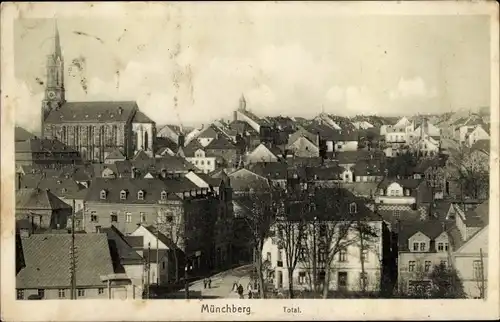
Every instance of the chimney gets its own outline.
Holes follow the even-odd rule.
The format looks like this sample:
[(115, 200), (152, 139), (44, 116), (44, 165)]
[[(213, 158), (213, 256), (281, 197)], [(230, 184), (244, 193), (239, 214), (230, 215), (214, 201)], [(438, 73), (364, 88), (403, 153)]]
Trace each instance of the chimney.
[(30, 229), (23, 228), (19, 230), (19, 234), (21, 238), (21, 239), (25, 239), (29, 237), (30, 235)]
[(237, 121), (237, 111), (234, 111), (233, 114), (233, 121)]
[(185, 142), (185, 139), (184, 134), (179, 134), (178, 138), (178, 142), (177, 142), (179, 147), (183, 147)]
[(18, 173), (17, 176), (17, 180), (18, 178), (17, 183), (17, 190), (20, 190), (21, 188), (21, 180), (22, 176), (21, 173)]

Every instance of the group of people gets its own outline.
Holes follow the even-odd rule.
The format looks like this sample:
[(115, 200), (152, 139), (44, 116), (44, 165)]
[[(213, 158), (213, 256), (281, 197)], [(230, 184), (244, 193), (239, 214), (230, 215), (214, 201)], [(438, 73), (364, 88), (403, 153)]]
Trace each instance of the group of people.
[[(242, 299), (244, 298), (244, 289), (242, 285), (237, 282), (235, 282), (234, 281), (232, 290), (237, 292), (241, 300)], [(253, 290), (251, 282), (249, 282), (248, 285), (247, 290), (248, 288), (248, 297), (250, 300), (253, 296)]]
[(206, 277), (204, 280), (204, 288), (206, 289), (208, 285), (208, 288), (211, 288), (211, 282), (212, 282), (210, 278), (207, 279)]

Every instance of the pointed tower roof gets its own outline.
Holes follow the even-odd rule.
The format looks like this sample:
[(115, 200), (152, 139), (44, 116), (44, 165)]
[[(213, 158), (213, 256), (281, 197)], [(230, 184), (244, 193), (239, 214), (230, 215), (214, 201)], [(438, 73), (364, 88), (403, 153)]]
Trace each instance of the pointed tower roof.
[(58, 28), (57, 19), (55, 22), (55, 29), (54, 46), (54, 50), (53, 54), (55, 58), (59, 57), (62, 58), (62, 54), (60, 42), (60, 38)]
[(239, 101), (239, 109), (242, 110), (246, 110), (246, 100), (244, 96), (244, 94), (242, 94)]

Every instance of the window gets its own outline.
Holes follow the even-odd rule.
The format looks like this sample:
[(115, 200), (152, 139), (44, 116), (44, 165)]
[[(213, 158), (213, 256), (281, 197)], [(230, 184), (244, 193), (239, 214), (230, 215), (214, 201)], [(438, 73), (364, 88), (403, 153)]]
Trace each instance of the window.
[(198, 160), (193, 161), (195, 162), (195, 165), (198, 165)]
[(441, 241), (439, 244), (438, 242), (438, 251), (441, 251), (441, 253), (444, 249), (444, 245)]
[(123, 189), (120, 193), (120, 198), (121, 200), (125, 200), (126, 198), (126, 191), (124, 190)]
[(101, 190), (100, 193), (100, 198), (101, 200), (105, 200), (106, 198), (106, 192), (105, 190)]
[(319, 250), (318, 255), (318, 261), (322, 263), (324, 263), (326, 260), (326, 251), (324, 249), (320, 249), (322, 250)]
[(166, 222), (170, 223), (173, 222), (173, 216), (171, 215), (166, 215)]
[(357, 213), (357, 207), (356, 202), (355, 204), (354, 202), (350, 204), (350, 213), (353, 214)]
[(300, 260), (305, 261), (307, 256), (307, 247), (305, 246), (301, 246), (299, 253), (299, 256)]
[(364, 262), (368, 262), (368, 250), (366, 249), (364, 249), (361, 254), (361, 258)]
[(339, 261), (342, 262), (346, 262), (347, 260), (347, 250), (346, 248), (342, 248), (341, 250), (340, 248), (339, 255)]
[(415, 271), (416, 263), (415, 261), (409, 261), (408, 271), (409, 270), (411, 272)]
[(59, 289), (58, 292), (58, 296), (59, 298), (63, 298), (67, 297), (65, 295), (65, 289)]
[(447, 266), (447, 261), (445, 260), (441, 260), (440, 264), (443, 266)]
[(200, 163), (202, 165), (204, 165), (204, 160), (201, 160)]
[(146, 214), (141, 212), (140, 215), (140, 219), (141, 223), (147, 222), (146, 221)]
[(24, 289), (18, 289), (17, 292), (17, 299), (20, 300), (24, 300)]
[(405, 194), (406, 196), (410, 196), (410, 190), (409, 189), (405, 189)]
[(342, 148), (342, 145), (337, 145), (337, 148), (340, 149)]
[(347, 272), (338, 272), (338, 286), (341, 287), (346, 287), (347, 285)]
[(139, 192), (138, 190), (137, 196), (138, 200), (144, 200), (144, 193), (141, 189)]
[(449, 243), (444, 243), (444, 247), (445, 251), (448, 251), (449, 249)]
[(167, 192), (166, 191), (162, 191), (161, 194), (161, 200), (166, 200), (167, 194)]
[(112, 213), (110, 217), (111, 217), (111, 222), (116, 222), (118, 221), (118, 217), (116, 213)]
[(429, 272), (431, 267), (431, 261), (425, 261), (425, 266), (424, 268), (425, 272)]
[(84, 297), (85, 295), (85, 289), (78, 289), (77, 292), (78, 297)]
[(384, 194), (384, 189), (380, 189), (379, 193), (382, 197)]
[(206, 162), (207, 165), (210, 165), (210, 161), (208, 159)]
[(43, 299), (44, 297), (44, 289), (38, 289), (37, 293), (40, 298)]
[(414, 242), (413, 245), (413, 251), (418, 251), (419, 245), (419, 243), (418, 242)]
[(166, 268), (166, 264), (164, 260), (162, 263), (162, 269), (164, 270)]
[[(325, 224), (321, 224), (323, 225), (320, 225), (319, 230), (319, 236), (322, 237), (326, 237), (327, 235), (327, 226)], [(312, 204), (311, 206), (313, 206)]]
[(104, 288), (98, 288), (98, 293), (99, 295), (104, 294)]
[(299, 272), (298, 283), (301, 284), (305, 284), (306, 280), (306, 273), (304, 272)]
[(420, 245), (420, 251), (425, 251), (426, 249), (426, 243), (425, 242), (421, 242)]
[(266, 260), (270, 262), (271, 262), (272, 257), (271, 256), (271, 252), (267, 252), (266, 256)]
[(132, 222), (132, 214), (130, 213), (126, 213), (126, 222), (128, 223)]

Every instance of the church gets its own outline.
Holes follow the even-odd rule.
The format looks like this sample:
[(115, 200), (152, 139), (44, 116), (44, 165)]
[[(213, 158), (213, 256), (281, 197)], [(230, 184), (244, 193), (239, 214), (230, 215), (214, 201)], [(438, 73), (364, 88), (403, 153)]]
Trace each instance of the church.
[(143, 150), (149, 157), (154, 157), (154, 152), (156, 132), (156, 124), (139, 110), (137, 103), (132, 101), (98, 101), (70, 102), (66, 101), (64, 79), (65, 74), (64, 63), (60, 42), (59, 32), (56, 25), (53, 52), (47, 56), (47, 79), (44, 98), (42, 102), (41, 125), (41, 138), (56, 139), (79, 152), (85, 161), (103, 163), (107, 155), (114, 151), (118, 150), (130, 160), (138, 151)]

